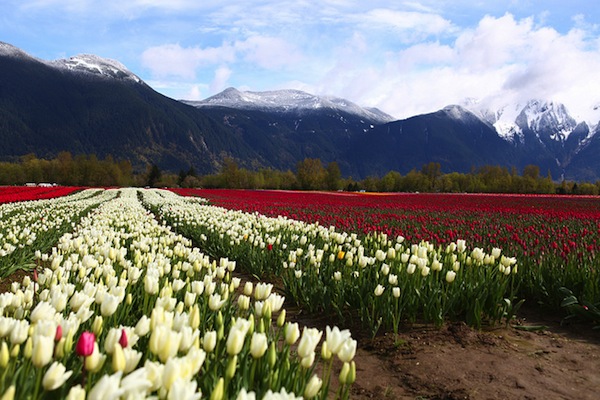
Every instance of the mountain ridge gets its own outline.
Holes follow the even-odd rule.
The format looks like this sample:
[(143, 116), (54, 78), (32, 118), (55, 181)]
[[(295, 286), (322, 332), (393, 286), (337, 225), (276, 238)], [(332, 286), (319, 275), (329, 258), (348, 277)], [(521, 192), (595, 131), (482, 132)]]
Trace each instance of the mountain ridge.
[(178, 101), (158, 93), (118, 61), (85, 54), (54, 61), (40, 60), (11, 45), (0, 42), (0, 146), (0, 160), (14, 160), (32, 151), (41, 157), (52, 157), (63, 151), (129, 159), (137, 170), (153, 163), (169, 171), (186, 170), (193, 166), (198, 173), (218, 172), (227, 159), (234, 159), (240, 167), (257, 168), (293, 169), (304, 158), (320, 158), (324, 163), (337, 162), (344, 175), (359, 178), (385, 174), (393, 169), (403, 174), (430, 162), (439, 162), (444, 172), (466, 172), (484, 165), (497, 165), (521, 169), (530, 164), (538, 165), (544, 175), (548, 170), (555, 179), (600, 179), (600, 143), (599, 126), (576, 120), (561, 103), (539, 100), (494, 109), (472, 101), (459, 105), (450, 105), (434, 112), (397, 120), (379, 110), (363, 108), (348, 100), (330, 96), (318, 96), (296, 90), (244, 92), (231, 87), (200, 102)]
[(332, 96), (317, 96), (300, 90), (290, 89), (257, 92), (253, 91), (240, 91), (232, 86), (220, 92), (201, 101), (180, 100), (183, 102), (199, 108), (206, 107), (222, 107), (275, 112), (299, 112), (324, 108), (355, 114), (379, 123), (392, 122), (395, 118), (376, 108), (367, 108), (361, 107), (348, 100)]

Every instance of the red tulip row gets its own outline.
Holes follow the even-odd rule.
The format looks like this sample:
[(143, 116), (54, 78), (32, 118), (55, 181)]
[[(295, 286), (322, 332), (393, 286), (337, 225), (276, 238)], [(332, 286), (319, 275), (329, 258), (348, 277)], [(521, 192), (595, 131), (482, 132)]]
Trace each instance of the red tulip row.
[(178, 194), (206, 197), (214, 205), (272, 216), (280, 215), (308, 222), (318, 222), (325, 226), (332, 226), (345, 231), (366, 234), (370, 232), (382, 232), (393, 238), (402, 234), (410, 244), (425, 240), (438, 245), (444, 245), (461, 238), (475, 246), (486, 248), (499, 247), (506, 253), (516, 256), (521, 266), (521, 288), (523, 296), (558, 307), (564, 297), (558, 289), (564, 286), (574, 291), (577, 296), (592, 302), (600, 302), (600, 264), (595, 257), (600, 251), (600, 198), (592, 196), (465, 194), (389, 194), (230, 190), (207, 190), (177, 189)]
[(82, 188), (76, 187), (52, 186), (0, 186), (0, 204), (20, 201), (35, 200), (54, 198), (65, 196), (81, 189)]

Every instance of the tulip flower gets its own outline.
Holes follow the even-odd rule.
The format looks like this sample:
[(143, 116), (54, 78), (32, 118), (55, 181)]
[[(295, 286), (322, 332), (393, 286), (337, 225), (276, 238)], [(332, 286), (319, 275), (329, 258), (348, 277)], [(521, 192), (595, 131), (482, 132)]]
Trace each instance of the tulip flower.
[(331, 329), (328, 325), (326, 328), (326, 342), (328, 350), (333, 354), (338, 354), (341, 348), (345, 341), (351, 337), (350, 331), (346, 329), (340, 330), (336, 325)]
[(228, 335), (226, 345), (227, 353), (232, 356), (239, 354), (242, 349), (244, 344), (245, 334), (243, 331), (234, 326), (232, 326)]
[(354, 358), (356, 350), (357, 345), (357, 341), (349, 338), (344, 341), (341, 347), (338, 354), (338, 358), (343, 362), (350, 362)]
[(291, 345), (292, 345), (297, 341), (300, 336), (300, 332), (298, 323), (291, 323), (289, 322), (285, 325), (284, 330), (285, 340), (286, 344)]
[(15, 396), (16, 389), (15, 385), (11, 385), (4, 393), (0, 399), (1, 400), (14, 400)]
[(304, 327), (297, 351), (300, 358), (309, 357), (314, 351), (316, 347), (322, 336), (322, 332), (315, 328), (308, 328)]
[(94, 352), (95, 336), (92, 332), (84, 331), (81, 335), (78, 340), (76, 346), (76, 353), (80, 356), (86, 357), (91, 355)]
[(56, 361), (51, 364), (51, 365), (45, 374), (42, 381), (43, 388), (47, 391), (52, 391), (62, 386), (69, 378), (72, 375), (73, 371), (66, 371), (66, 367), (62, 364)]
[(122, 348), (126, 348), (128, 345), (128, 340), (127, 335), (125, 329), (122, 329), (121, 331), (121, 335), (119, 340), (119, 344), (120, 344)]
[(0, 346), (0, 368), (5, 368), (8, 364), (10, 357), (8, 346), (3, 340)]
[(253, 358), (261, 358), (265, 353), (268, 347), (268, 343), (266, 334), (262, 333), (254, 332), (251, 339), (250, 348), (250, 352)]
[(52, 359), (54, 348), (54, 342), (53, 337), (49, 337), (41, 335), (35, 335), (32, 339), (32, 344), (33, 344), (31, 360), (33, 365), (37, 368), (41, 368), (48, 364)]
[(313, 375), (310, 379), (305, 388), (304, 393), (304, 397), (305, 399), (309, 399), (313, 398), (317, 395), (321, 388), (323, 382), (322, 381), (317, 375)]

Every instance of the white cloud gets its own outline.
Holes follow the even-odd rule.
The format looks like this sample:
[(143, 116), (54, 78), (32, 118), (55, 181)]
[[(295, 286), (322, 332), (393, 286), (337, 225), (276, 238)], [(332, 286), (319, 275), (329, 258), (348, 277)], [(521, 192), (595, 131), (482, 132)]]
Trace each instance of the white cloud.
[(220, 47), (210, 47), (206, 48), (192, 47), (183, 48), (178, 44), (167, 44), (159, 46), (152, 47), (145, 50), (142, 54), (142, 65), (150, 70), (153, 76), (160, 77), (177, 77), (185, 79), (194, 79), (196, 76), (196, 71), (200, 66), (226, 62), (232, 62), (235, 58), (235, 52), (231, 45), (225, 44)]
[[(354, 66), (350, 63), (345, 64), (346, 70), (339, 71), (339, 64), (332, 67), (322, 82), (329, 87), (337, 88), (336, 95), (346, 96), (358, 103), (379, 107), (397, 117), (402, 118), (425, 112), (432, 112), (449, 104), (460, 103), (467, 97), (482, 99), (498, 104), (516, 101), (523, 102), (535, 97), (564, 102), (572, 113), (583, 118), (591, 118), (591, 106), (600, 102), (600, 82), (598, 76), (600, 69), (600, 48), (598, 39), (583, 29), (573, 29), (564, 35), (549, 27), (536, 26), (531, 18), (517, 20), (510, 14), (496, 18), (489, 16), (482, 18), (476, 27), (462, 31), (453, 43), (425, 42), (387, 53), (384, 63)], [(327, 86), (319, 89), (327, 92)]]
[(275, 37), (261, 36), (256, 35), (235, 43), (235, 49), (241, 53), (246, 61), (257, 65), (262, 68), (269, 69), (279, 69), (295, 65), (302, 60), (302, 56), (294, 45), (280, 38)]
[(358, 15), (357, 18), (364, 21), (363, 24), (370, 29), (387, 29), (392, 28), (395, 32), (395, 38), (406, 43), (424, 39), (431, 35), (438, 35), (447, 33), (453, 29), (452, 23), (444, 18), (437, 14), (409, 11), (400, 11), (388, 9), (373, 9), (362, 15)]
[(228, 85), (228, 81), (232, 73), (231, 69), (225, 66), (221, 66), (215, 70), (214, 78), (210, 85), (210, 92), (215, 93), (219, 92), (225, 89)]

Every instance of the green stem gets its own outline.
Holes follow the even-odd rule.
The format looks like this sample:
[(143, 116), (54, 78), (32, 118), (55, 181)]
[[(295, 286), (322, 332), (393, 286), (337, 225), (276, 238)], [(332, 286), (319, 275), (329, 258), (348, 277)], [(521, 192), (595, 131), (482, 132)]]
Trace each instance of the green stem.
[(34, 394), (33, 399), (38, 399), (40, 387), (41, 387), (42, 375), (40, 370), (38, 368), (36, 371), (36, 384), (34, 390)]

